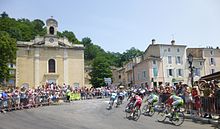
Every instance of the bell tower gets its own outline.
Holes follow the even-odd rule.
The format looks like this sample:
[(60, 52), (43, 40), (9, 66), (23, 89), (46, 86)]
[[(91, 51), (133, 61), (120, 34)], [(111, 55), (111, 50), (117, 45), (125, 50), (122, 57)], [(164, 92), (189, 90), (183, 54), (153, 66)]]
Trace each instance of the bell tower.
[(46, 20), (47, 34), (45, 37), (45, 45), (50, 46), (58, 46), (58, 38), (57, 34), (58, 28), (58, 22), (51, 16), (52, 17)]
[(54, 17), (52, 15), (51, 18), (47, 19), (46, 23), (47, 29), (47, 35), (54, 36), (58, 35), (57, 34), (57, 30), (58, 24), (56, 20), (52, 18)]

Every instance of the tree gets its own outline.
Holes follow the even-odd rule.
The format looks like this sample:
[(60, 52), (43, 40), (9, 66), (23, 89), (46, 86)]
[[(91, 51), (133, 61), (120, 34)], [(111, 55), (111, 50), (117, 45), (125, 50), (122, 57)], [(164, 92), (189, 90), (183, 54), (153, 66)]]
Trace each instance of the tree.
[(125, 51), (127, 52), (123, 52), (123, 54), (121, 58), (122, 63), (123, 62), (128, 61), (133, 58), (139, 56), (143, 54), (143, 52), (138, 49), (137, 49), (133, 47), (128, 50)]
[(103, 56), (97, 56), (94, 60), (92, 64), (92, 70), (89, 74), (91, 77), (90, 81), (93, 86), (93, 87), (97, 88), (98, 87), (105, 86), (105, 83), (104, 78), (108, 78), (112, 77), (112, 74), (109, 63), (107, 61)]
[(92, 44), (92, 40), (90, 38), (86, 37), (84, 38), (83, 38), (81, 42), (85, 47)]
[(2, 18), (4, 18), (8, 17), (8, 14), (6, 12), (2, 12), (4, 13), (0, 14)]
[(123, 62), (121, 61), (122, 55), (121, 53), (117, 52), (118, 53), (111, 52), (107, 52), (106, 55), (106, 60), (107, 58), (111, 66), (122, 67), (123, 66)]
[(10, 76), (9, 74), (9, 70), (8, 63), (9, 63), (13, 62), (16, 57), (16, 52), (17, 48), (16, 47), (16, 40), (10, 37), (10, 36), (7, 32), (1, 31), (0, 32), (0, 54), (1, 52), (0, 61), (0, 80), (1, 84), (4, 80), (8, 80)]
[[(77, 39), (75, 35), (72, 31), (66, 31), (68, 30), (62, 32), (58, 32), (57, 36), (61, 37), (67, 37), (69, 41), (73, 43), (74, 44), (83, 44), (85, 48), (84, 52), (84, 56), (85, 62), (86, 64), (91, 65), (91, 64), (95, 58), (99, 56), (105, 58), (109, 65), (118, 67), (122, 67), (124, 62), (126, 62), (133, 58), (138, 56), (142, 54), (143, 52), (133, 47), (128, 50), (127, 50), (121, 54), (122, 53), (116, 52), (118, 53), (111, 52), (107, 52), (99, 46), (94, 43), (93, 43), (91, 39), (87, 37), (83, 38), (81, 42)], [(45, 24), (42, 20), (38, 19), (31, 21), (28, 19), (23, 18), (19, 19), (10, 18), (6, 12), (3, 12), (0, 17), (0, 31), (4, 31), (8, 33), (10, 37), (15, 39), (18, 41), (29, 41), (34, 39), (36, 35), (44, 36), (46, 33), (46, 29)]]
[(85, 48), (84, 52), (84, 56), (85, 60), (92, 60), (98, 56), (98, 55), (100, 56), (104, 56), (105, 54), (105, 52), (100, 46), (96, 45), (93, 44), (90, 38), (86, 37), (87, 38), (83, 38), (81, 42), (84, 46)]
[(80, 44), (80, 43), (75, 36), (75, 35), (72, 31), (68, 31), (67, 30), (63, 31), (64, 32), (57, 34), (61, 37), (65, 37), (71, 42), (74, 44)]
[(46, 28), (44, 27), (45, 25), (43, 21), (39, 19), (34, 19), (36, 20), (32, 21), (32, 24), (35, 34), (39, 34), (40, 36), (44, 36), (46, 33)]

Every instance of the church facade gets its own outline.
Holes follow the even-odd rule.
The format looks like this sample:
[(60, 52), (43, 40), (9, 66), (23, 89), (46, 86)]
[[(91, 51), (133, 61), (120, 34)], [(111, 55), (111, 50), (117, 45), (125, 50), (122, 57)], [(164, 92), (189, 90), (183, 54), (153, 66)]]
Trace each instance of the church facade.
[(84, 46), (79, 44), (74, 44), (68, 41), (68, 39), (64, 37), (65, 38), (58, 37), (57, 34), (58, 23), (55, 19), (51, 18), (46, 21), (47, 33), (45, 36), (39, 37), (41, 36), (36, 36), (34, 40), (28, 42), (18, 41), (17, 44), (18, 51), (17, 49), (16, 68), (16, 86), (20, 87), (23, 86), (36, 87), (42, 85), (46, 83), (55, 83), (59, 85), (63, 85), (64, 84), (76, 87), (80, 87), (84, 86)]

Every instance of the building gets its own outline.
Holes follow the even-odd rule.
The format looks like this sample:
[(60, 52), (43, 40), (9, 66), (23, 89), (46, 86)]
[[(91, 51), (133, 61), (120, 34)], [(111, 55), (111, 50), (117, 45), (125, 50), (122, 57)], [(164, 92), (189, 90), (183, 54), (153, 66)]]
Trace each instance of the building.
[(18, 51), (17, 49), (16, 70), (16, 86), (25, 86), (36, 87), (45, 84), (46, 82), (51, 83), (55, 83), (61, 85), (64, 83), (75, 87), (84, 86), (84, 49), (83, 45), (76, 44), (70, 43), (66, 37), (62, 38), (57, 36), (58, 23), (55, 19), (51, 18), (46, 21), (47, 34), (44, 37), (36, 36), (35, 39), (28, 42), (18, 41), (17, 44)]
[(112, 81), (113, 81), (112, 85), (115, 86), (124, 85), (122, 86), (127, 86), (126, 79), (127, 79), (125, 71), (125, 68), (123, 67), (119, 68), (112, 68)]
[[(180, 82), (191, 85), (191, 75), (187, 56), (191, 53), (193, 56), (193, 62), (192, 64), (194, 73), (193, 76), (195, 81), (199, 80), (203, 76), (215, 73), (220, 71), (220, 65), (217, 64), (217, 62), (220, 62), (220, 50), (218, 47), (214, 49), (210, 47), (208, 48), (187, 48), (186, 50), (186, 45), (180, 45), (175, 43), (175, 40), (172, 40), (170, 44), (155, 43), (157, 41), (153, 39), (151, 44), (146, 49), (142, 56), (134, 58), (125, 64), (124, 64), (123, 68), (125, 69), (126, 76), (124, 76), (126, 81), (126, 86), (133, 86), (131, 85), (144, 86), (150, 88), (163, 84), (167, 84), (174, 85)], [(120, 79), (121, 74), (117, 75)]]
[(143, 55), (143, 59), (147, 63), (143, 66), (147, 66), (146, 70), (148, 75), (147, 79), (147, 83), (152, 86), (157, 86), (163, 83), (168, 83), (172, 85), (177, 83), (181, 81), (182, 82), (186, 83), (187, 79), (185, 74), (187, 69), (186, 68), (186, 46), (184, 45), (176, 45), (174, 40), (172, 40), (170, 44), (156, 44), (156, 42), (153, 38), (152, 42), (145, 51)]
[(90, 66), (85, 66), (84, 70), (85, 68), (84, 72), (85, 70), (84, 78), (85, 76), (85, 81), (84, 86), (90, 88), (92, 87), (92, 83), (91, 85), (90, 80), (91, 78), (89, 74), (92, 70), (92, 67)]
[[(192, 64), (194, 68), (194, 80), (196, 81), (200, 79), (200, 77), (207, 75), (212, 74), (216, 72), (220, 71), (220, 65), (219, 65), (215, 62), (220, 62), (220, 49), (206, 48), (187, 48), (187, 55), (192, 54), (193, 56), (193, 64)], [(190, 74), (189, 72), (189, 76), (191, 76)]]
[(125, 64), (124, 64), (126, 81), (125, 80), (126, 84), (125, 86), (130, 87), (135, 85), (136, 83), (134, 69), (135, 65), (141, 62), (141, 58), (143, 57), (139, 56), (141, 57), (136, 57), (132, 59), (128, 62)]
[(151, 56), (150, 56), (146, 58), (143, 58), (143, 60), (134, 66), (135, 84), (139, 86), (150, 88), (153, 88), (153, 86), (157, 86), (163, 83), (164, 82), (163, 79), (162, 66), (161, 59), (157, 57)]
[(7, 83), (8, 86), (15, 87), (16, 79), (16, 65), (13, 63), (9, 63), (8, 65), (9, 69), (9, 73), (10, 77)]

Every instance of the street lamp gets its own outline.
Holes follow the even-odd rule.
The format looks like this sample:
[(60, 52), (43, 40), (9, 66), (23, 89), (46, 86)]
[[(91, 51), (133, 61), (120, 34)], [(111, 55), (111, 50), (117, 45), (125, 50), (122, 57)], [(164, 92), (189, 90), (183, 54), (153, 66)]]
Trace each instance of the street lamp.
[(193, 88), (193, 65), (192, 67), (193, 59), (193, 55), (190, 53), (189, 52), (188, 58), (189, 66), (191, 74), (191, 84)]

